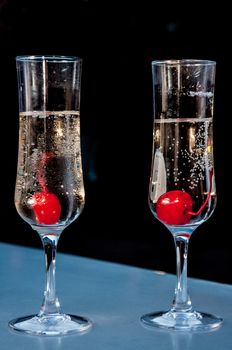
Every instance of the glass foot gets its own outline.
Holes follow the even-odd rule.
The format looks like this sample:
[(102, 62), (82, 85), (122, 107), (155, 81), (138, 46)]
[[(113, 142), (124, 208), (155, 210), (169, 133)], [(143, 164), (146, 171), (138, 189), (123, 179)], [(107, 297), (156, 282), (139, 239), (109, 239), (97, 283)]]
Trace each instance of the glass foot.
[(164, 328), (162, 329), (182, 330), (203, 331), (212, 330), (219, 327), (222, 323), (223, 319), (210, 314), (193, 311), (191, 312), (179, 312), (169, 311), (167, 312), (159, 312), (147, 314), (141, 317), (141, 321), (144, 325), (153, 327)]
[(15, 319), (9, 322), (9, 327), (14, 330), (22, 333), (31, 334), (29, 335), (56, 336), (67, 335), (81, 333), (88, 331), (92, 326), (91, 321), (86, 318), (78, 316), (73, 315), (59, 314), (61, 315), (42, 316), (36, 315), (32, 315)]

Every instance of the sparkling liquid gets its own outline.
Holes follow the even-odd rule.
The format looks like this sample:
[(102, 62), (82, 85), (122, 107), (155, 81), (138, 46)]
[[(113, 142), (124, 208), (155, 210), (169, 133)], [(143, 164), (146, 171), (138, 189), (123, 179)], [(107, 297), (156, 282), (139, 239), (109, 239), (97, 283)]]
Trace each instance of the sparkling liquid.
[(193, 118), (189, 119), (185, 118), (171, 119), (165, 119), (155, 120), (154, 129), (154, 133), (153, 162), (151, 170), (150, 195), (150, 206), (153, 213), (156, 217), (156, 204), (160, 196), (169, 191), (179, 190), (187, 192), (192, 197), (193, 203), (192, 211), (197, 213), (202, 206), (198, 215), (192, 215), (190, 220), (189, 225), (197, 225), (208, 218), (212, 213), (216, 204), (216, 193), (214, 177), (213, 150), (213, 138), (212, 118)]
[(33, 196), (37, 193), (53, 193), (57, 198), (61, 207), (61, 212), (55, 226), (66, 226), (72, 222), (80, 213), (84, 205), (84, 189), (82, 173), (80, 141), (80, 119), (79, 112), (73, 111), (65, 111), (63, 112), (30, 112), (21, 113), (19, 117), (20, 126), (19, 131), (19, 139), (18, 160), (17, 175), (15, 193), (15, 202), (16, 208), (21, 217), (31, 225), (38, 225), (33, 207)]

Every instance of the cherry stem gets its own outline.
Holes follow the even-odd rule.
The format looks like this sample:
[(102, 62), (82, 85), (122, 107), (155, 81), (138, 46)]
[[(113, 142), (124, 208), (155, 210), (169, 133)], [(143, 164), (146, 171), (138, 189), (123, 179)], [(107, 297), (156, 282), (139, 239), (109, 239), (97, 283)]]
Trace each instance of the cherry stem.
[(202, 205), (197, 212), (188, 211), (188, 214), (195, 216), (199, 215), (203, 209), (204, 209), (207, 204), (209, 200), (211, 195), (212, 185), (213, 170), (211, 170), (210, 173), (210, 188), (205, 201)]
[(38, 171), (38, 181), (40, 185), (43, 192), (48, 192), (48, 190), (45, 179), (44, 178), (44, 169), (48, 160), (54, 156), (52, 152), (46, 152), (42, 154), (39, 164)]

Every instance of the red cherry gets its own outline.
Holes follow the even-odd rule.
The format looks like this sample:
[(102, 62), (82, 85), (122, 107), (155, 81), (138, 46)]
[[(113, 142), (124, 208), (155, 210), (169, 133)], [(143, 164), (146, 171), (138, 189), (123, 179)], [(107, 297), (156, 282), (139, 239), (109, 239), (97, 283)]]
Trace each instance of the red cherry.
[(192, 213), (192, 205), (193, 203), (192, 198), (187, 192), (178, 190), (174, 190), (165, 193), (158, 198), (156, 209), (158, 218), (163, 222), (170, 225), (180, 225), (189, 224)]
[(32, 207), (38, 224), (43, 224), (48, 225), (57, 224), (59, 220), (61, 211), (61, 207), (60, 202), (56, 195), (52, 193), (46, 192), (35, 192), (32, 198)]

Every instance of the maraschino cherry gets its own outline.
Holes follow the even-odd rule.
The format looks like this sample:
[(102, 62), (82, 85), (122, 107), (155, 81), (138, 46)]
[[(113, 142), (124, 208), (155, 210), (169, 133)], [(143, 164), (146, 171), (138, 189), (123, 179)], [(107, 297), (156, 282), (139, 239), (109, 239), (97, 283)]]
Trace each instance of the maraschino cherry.
[(158, 198), (156, 209), (157, 215), (159, 219), (163, 222), (167, 224), (174, 225), (182, 225), (186, 224), (190, 222), (192, 207), (192, 202), (193, 204), (192, 197), (187, 192), (178, 190), (174, 190), (165, 193)]
[(49, 159), (53, 157), (53, 155), (50, 151), (42, 154), (38, 170), (38, 181), (41, 187), (42, 192), (35, 192), (32, 197), (31, 204), (33, 210), (38, 224), (43, 224), (48, 225), (57, 224), (60, 218), (61, 211), (61, 207), (60, 202), (58, 198), (55, 194), (49, 192), (46, 183), (44, 174), (44, 170), (46, 163)]
[(157, 217), (164, 223), (171, 225), (184, 225), (190, 223), (191, 216), (195, 216), (199, 215), (209, 201), (210, 196), (212, 188), (212, 178), (213, 172), (211, 172), (210, 177), (210, 188), (205, 201), (197, 212), (193, 212), (192, 209), (193, 201), (191, 195), (184, 191), (179, 190), (175, 190), (169, 191), (161, 195), (158, 199), (156, 206)]
[(37, 192), (33, 194), (32, 202), (32, 206), (36, 219), (37, 223), (40, 224), (50, 225), (58, 223), (60, 217), (61, 209), (61, 208), (59, 200), (55, 194), (47, 192)]

